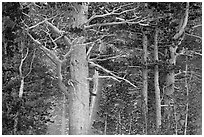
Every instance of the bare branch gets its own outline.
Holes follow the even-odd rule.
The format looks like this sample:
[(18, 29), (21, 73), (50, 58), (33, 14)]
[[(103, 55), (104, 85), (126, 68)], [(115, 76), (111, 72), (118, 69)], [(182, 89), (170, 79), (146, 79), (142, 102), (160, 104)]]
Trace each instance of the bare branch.
[(116, 78), (112, 76), (100, 76), (97, 78), (110, 78), (119, 82), (122, 82)]
[(26, 54), (23, 58), (23, 49), (21, 55), (22, 58), (20, 63), (19, 68), (20, 77), (22, 78), (23, 76), (22, 71), (22, 67), (23, 63), (27, 57), (29, 49), (28, 51), (28, 47), (27, 49)]
[(202, 40), (202, 37), (198, 36), (193, 34), (185, 33), (186, 35), (197, 38)]
[(189, 2), (187, 2), (186, 7), (185, 15), (184, 16), (181, 20), (180, 25), (178, 32), (178, 33), (175, 34), (173, 38), (174, 39), (178, 39), (183, 33), (188, 22), (188, 18), (189, 14), (188, 16), (189, 12)]
[(91, 47), (88, 49), (87, 53), (87, 57), (88, 57), (92, 49), (95, 44), (96, 43), (92, 43)]
[(96, 58), (92, 59), (88, 59), (91, 61), (103, 61), (113, 59), (124, 57), (126, 57), (126, 55), (116, 55), (118, 56), (114, 56), (106, 58), (100, 59)]
[(132, 19), (119, 22), (113, 22), (105, 23), (101, 23), (85, 26), (83, 27), (86, 29), (88, 29), (93, 27), (104, 26), (114, 25), (127, 24), (125, 23), (130, 24), (138, 24), (142, 26), (146, 26), (149, 24), (143, 24), (142, 22), (148, 21), (148, 19), (142, 19), (138, 21), (135, 22), (134, 20), (138, 19), (140, 17), (135, 17), (137, 18)]
[[(27, 30), (33, 29), (34, 28), (46, 22), (47, 21), (52, 19), (56, 17), (57, 15), (58, 17), (58, 14), (50, 18), (46, 18), (46, 19), (32, 26), (27, 28)], [(27, 26), (26, 23), (25, 25)]]
[(38, 45), (37, 47), (41, 49), (51, 60), (53, 63), (57, 65), (60, 61), (61, 63), (61, 60), (57, 57), (55, 53), (42, 45), (39, 41), (34, 39), (31, 34), (27, 32), (28, 36), (34, 41), (34, 43)]
[(53, 32), (59, 35), (61, 35), (62, 31), (61, 31), (55, 26), (48, 21), (46, 19), (44, 22), (49, 26), (50, 26)]
[(25, 78), (30, 74), (32, 69), (33, 63), (35, 56), (35, 54), (36, 48), (33, 53), (33, 55), (30, 66), (29, 71), (24, 78)]
[(137, 9), (138, 8), (132, 8), (134, 9), (125, 10), (119, 13), (117, 13), (115, 12), (119, 10), (120, 9), (114, 10), (111, 12), (105, 14), (99, 15), (94, 15), (91, 17), (89, 19), (86, 23), (87, 24), (94, 19), (99, 18), (105, 17), (113, 15), (120, 15), (124, 13), (133, 11)]
[[(46, 20), (44, 20), (32, 26), (27, 28), (27, 30), (33, 29), (34, 28), (44, 23)], [(26, 24), (26, 26), (27, 26), (27, 25)]]
[(51, 36), (48, 32), (43, 30), (43, 32), (45, 32), (51, 40), (54, 45), (55, 45), (54, 49), (58, 48), (57, 47), (57, 43), (53, 40)]
[(192, 27), (193, 29), (198, 27), (202, 27), (202, 24), (197, 24), (199, 25), (196, 25)]
[(110, 71), (101, 66), (97, 64), (95, 64), (95, 63), (90, 61), (89, 63), (93, 66), (97, 67), (101, 69), (105, 72), (108, 73), (117, 79), (122, 80), (128, 83), (135, 88), (139, 88), (137, 86), (132, 83), (128, 80), (118, 76), (114, 74)]
[(45, 23), (49, 26), (50, 26), (53, 32), (57, 34), (62, 36), (63, 35), (64, 40), (65, 44), (69, 46), (73, 44), (72, 43), (70, 39), (61, 32), (63, 31), (61, 31), (55, 26), (46, 20)]
[(202, 56), (202, 53), (194, 52), (192, 52), (196, 55)]

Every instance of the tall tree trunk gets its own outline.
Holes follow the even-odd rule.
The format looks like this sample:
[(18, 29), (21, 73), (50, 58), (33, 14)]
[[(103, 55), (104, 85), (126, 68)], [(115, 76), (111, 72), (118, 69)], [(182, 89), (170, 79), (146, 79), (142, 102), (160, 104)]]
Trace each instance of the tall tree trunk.
[[(174, 66), (176, 65), (176, 60), (178, 53), (176, 53), (176, 51), (180, 43), (179, 38), (181, 38), (183, 36), (185, 29), (186, 26), (188, 21), (189, 8), (189, 4), (187, 1), (185, 12), (180, 21), (180, 23), (177, 32), (174, 36), (173, 39), (178, 43), (171, 44), (173, 45), (169, 47), (170, 57), (169, 61), (169, 65), (173, 67)], [(170, 128), (170, 121), (169, 117), (172, 113), (173, 109), (171, 105), (173, 103), (174, 105), (174, 96), (175, 74), (174, 69), (171, 69), (168, 73), (166, 77), (166, 89), (165, 91), (166, 97), (164, 102), (166, 103), (164, 104), (169, 106), (164, 109), (166, 111), (163, 113), (167, 114), (167, 120), (169, 120), (169, 123), (167, 128)]]
[(89, 90), (89, 83), (87, 79), (88, 77), (88, 63), (86, 57), (86, 47), (87, 46), (83, 45), (84, 40), (85, 39), (80, 37), (78, 43), (79, 44), (74, 45), (73, 52), (72, 50), (71, 56), (70, 67), (71, 79), (70, 83), (71, 87), (69, 103), (69, 134), (74, 135), (78, 134), (79, 135), (83, 135), (88, 134), (88, 128), (90, 119), (89, 118), (89, 99), (90, 95)]
[(189, 93), (188, 80), (187, 76), (188, 72), (188, 63), (187, 65), (188, 60), (188, 56), (186, 56), (186, 60), (185, 75), (185, 82), (186, 94), (188, 101), (187, 99), (186, 110), (185, 122), (184, 131), (184, 135), (187, 135), (187, 130), (188, 122), (189, 108)]
[[(158, 65), (156, 63), (155, 67), (154, 74), (154, 83), (155, 91), (156, 107), (156, 125), (157, 131), (159, 131), (161, 124), (161, 102), (160, 95), (159, 80), (159, 74)], [(157, 27), (155, 31), (154, 44), (154, 57), (155, 63), (159, 62), (158, 61), (158, 29)]]
[(148, 45), (147, 37), (144, 31), (143, 33), (143, 61), (144, 65), (142, 70), (143, 84), (143, 88), (142, 90), (144, 102), (143, 109), (144, 109), (143, 113), (144, 111), (144, 119), (145, 129), (144, 133), (147, 134), (147, 121), (148, 105), (147, 107), (148, 103), (148, 80), (147, 82), (148, 78), (148, 75), (147, 62), (148, 51), (147, 50), (147, 43)]

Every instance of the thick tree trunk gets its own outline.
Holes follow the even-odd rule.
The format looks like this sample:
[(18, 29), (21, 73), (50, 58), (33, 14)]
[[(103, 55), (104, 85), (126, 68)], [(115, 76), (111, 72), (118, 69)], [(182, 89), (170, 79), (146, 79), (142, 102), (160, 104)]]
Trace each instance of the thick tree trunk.
[[(161, 102), (160, 95), (159, 80), (159, 74), (158, 65), (155, 65), (154, 80), (155, 91), (156, 107), (156, 126), (158, 131), (161, 125)], [(158, 35), (158, 31), (157, 27), (155, 31), (154, 44), (154, 58), (155, 62), (158, 62), (158, 39), (157, 41)]]
[(142, 70), (143, 84), (143, 88), (142, 90), (144, 102), (144, 108), (143, 106), (144, 112), (144, 116), (145, 122), (144, 120), (145, 128), (145, 134), (147, 134), (147, 121), (148, 105), (147, 107), (148, 103), (148, 76), (147, 61), (148, 52), (147, 49), (147, 43), (148, 45), (147, 37), (144, 31), (143, 36), (143, 61), (144, 65)]
[(89, 90), (89, 84), (87, 79), (88, 77), (88, 63), (86, 57), (86, 46), (82, 44), (84, 39), (80, 39), (79, 44), (74, 45), (74, 48), (71, 54), (70, 68), (71, 78), (70, 84), (71, 86), (70, 96), (69, 101), (70, 101), (69, 106), (69, 134), (74, 135), (79, 134), (77, 135), (81, 135), (88, 134), (89, 118), (89, 99), (90, 95)]

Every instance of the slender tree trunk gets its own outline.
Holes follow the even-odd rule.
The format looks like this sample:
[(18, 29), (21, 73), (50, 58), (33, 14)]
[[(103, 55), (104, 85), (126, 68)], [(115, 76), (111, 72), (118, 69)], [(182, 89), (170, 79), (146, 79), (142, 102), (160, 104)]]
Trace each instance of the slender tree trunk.
[(147, 62), (148, 51), (147, 50), (147, 43), (148, 45), (147, 37), (144, 31), (143, 33), (143, 61), (144, 65), (142, 70), (143, 84), (143, 88), (142, 90), (144, 102), (143, 108), (144, 110), (143, 109), (144, 115), (144, 119), (145, 129), (144, 133), (147, 134), (147, 121), (148, 105), (147, 107), (148, 103), (148, 80), (147, 82), (148, 78), (148, 75)]
[(70, 68), (71, 78), (71, 90), (70, 97), (69, 102), (70, 100), (69, 107), (69, 134), (74, 135), (78, 134), (79, 135), (83, 135), (88, 134), (88, 128), (90, 119), (89, 118), (89, 99), (90, 95), (89, 90), (89, 83), (87, 79), (88, 77), (88, 63), (86, 57), (86, 47), (87, 46), (83, 45), (84, 39), (84, 38), (81, 39), (79, 38), (78, 44), (74, 45), (74, 48), (71, 54)]
[(100, 98), (102, 87), (102, 81), (103, 83), (102, 79), (99, 78), (99, 74), (98, 71), (95, 70), (94, 73), (92, 81), (93, 81), (93, 88), (91, 96), (90, 109), (90, 120), (89, 125), (90, 123), (89, 128), (89, 134), (92, 134), (91, 127), (92, 129), (92, 125), (94, 121), (96, 118), (97, 113), (98, 109), (98, 105), (99, 105)]
[[(188, 66), (187, 62), (188, 60), (188, 56), (186, 56), (186, 66), (185, 70), (186, 68), (185, 73), (185, 81), (186, 95), (188, 99), (189, 97), (189, 90), (187, 77), (188, 71)], [(188, 113), (189, 107), (189, 102), (187, 99), (186, 110), (185, 124), (184, 129), (184, 135), (187, 135), (187, 131), (188, 119), (188, 115), (189, 111)]]
[[(154, 74), (155, 93), (156, 105), (156, 125), (157, 131), (159, 131), (161, 124), (161, 102), (160, 95), (159, 80), (159, 73), (158, 66), (156, 63), (155, 67)], [(155, 31), (154, 44), (154, 57), (155, 63), (158, 62), (158, 29), (157, 27)]]

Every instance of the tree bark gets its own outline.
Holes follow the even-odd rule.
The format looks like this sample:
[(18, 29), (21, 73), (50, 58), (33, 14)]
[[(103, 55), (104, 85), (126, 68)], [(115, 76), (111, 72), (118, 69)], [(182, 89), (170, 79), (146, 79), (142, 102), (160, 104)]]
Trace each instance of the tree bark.
[[(155, 91), (156, 107), (156, 124), (157, 132), (160, 128), (161, 124), (161, 102), (160, 95), (159, 80), (159, 73), (158, 66), (156, 63), (154, 73), (154, 83)], [(154, 44), (154, 58), (155, 62), (158, 62), (158, 29), (157, 27), (155, 31)]]
[(90, 95), (89, 90), (89, 83), (87, 79), (88, 77), (88, 63), (86, 57), (86, 47), (87, 46), (83, 45), (84, 39), (84, 38), (79, 38), (78, 44), (74, 45), (73, 52), (72, 50), (71, 57), (70, 66), (71, 80), (70, 84), (71, 86), (70, 97), (69, 102), (70, 100), (69, 107), (69, 134), (74, 135), (83, 135), (88, 134), (89, 118), (89, 99)]

